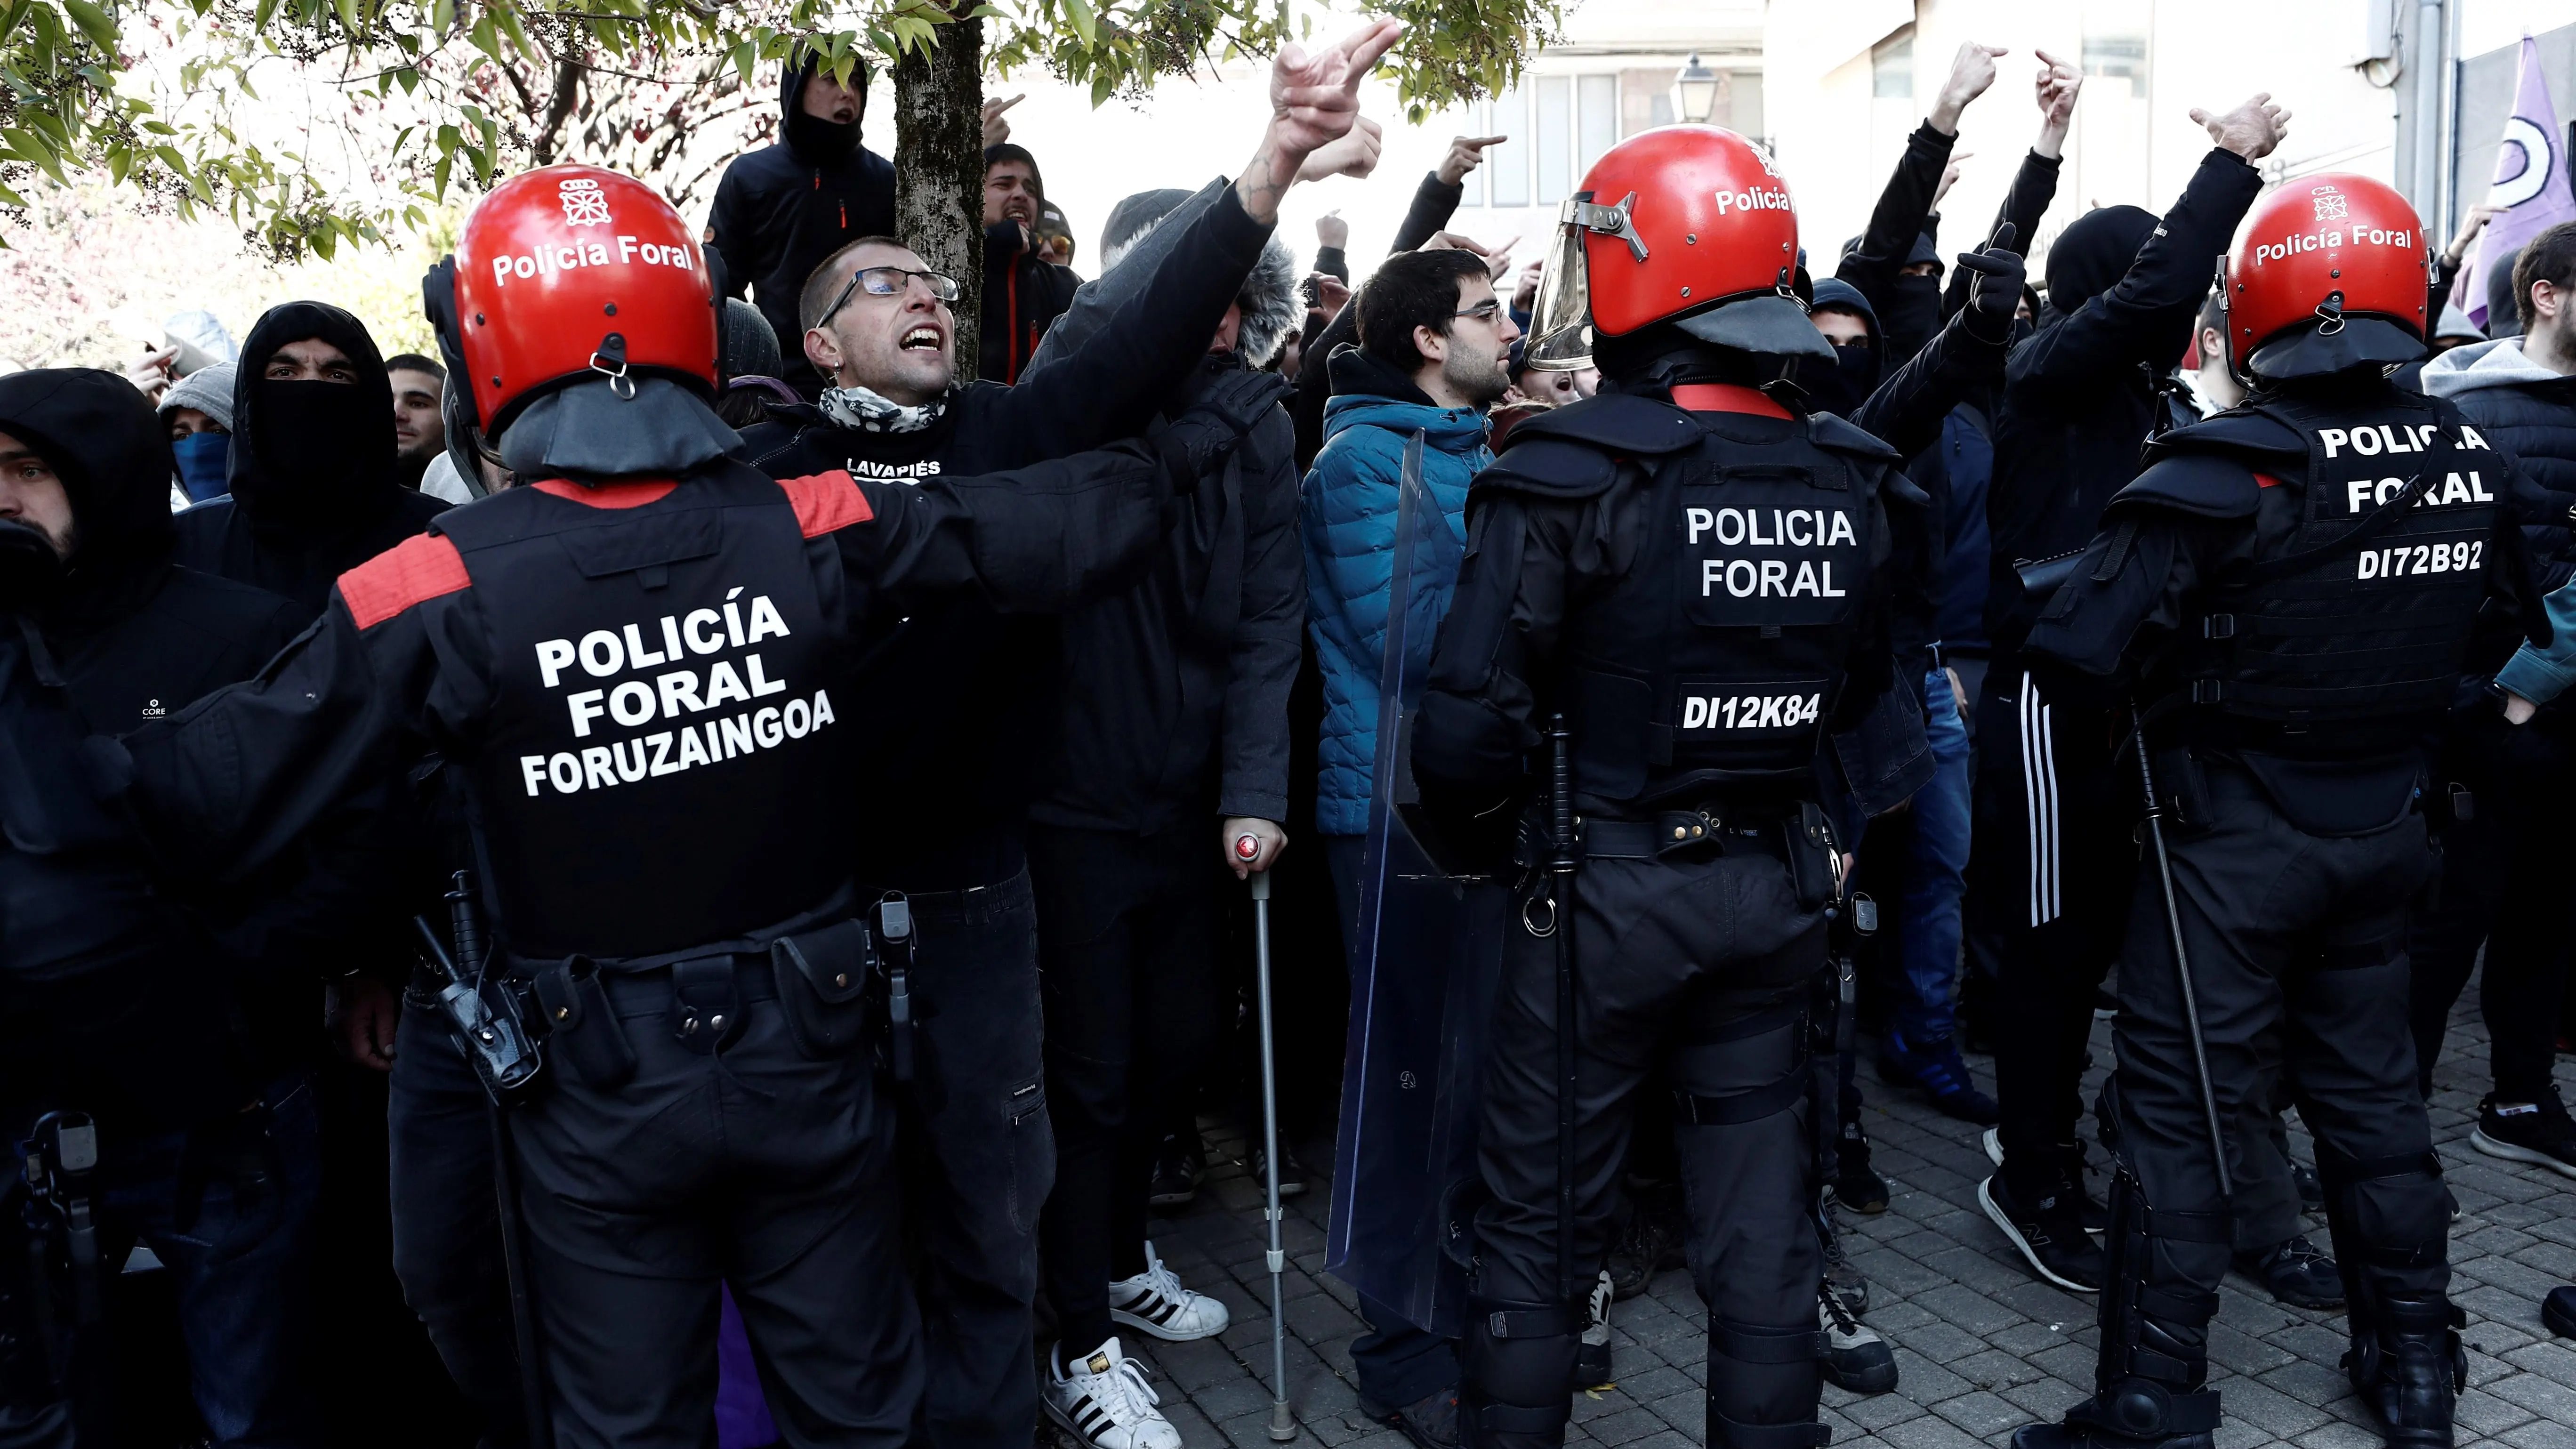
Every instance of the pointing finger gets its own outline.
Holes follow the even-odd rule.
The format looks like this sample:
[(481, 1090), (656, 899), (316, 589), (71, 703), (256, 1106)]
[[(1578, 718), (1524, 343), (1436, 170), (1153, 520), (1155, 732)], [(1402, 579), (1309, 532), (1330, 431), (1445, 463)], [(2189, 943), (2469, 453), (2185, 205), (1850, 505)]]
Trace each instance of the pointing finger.
[(2000, 223), (1985, 245), (1984, 250), (2004, 250), (2010, 248), (2017, 235), (2017, 227), (2013, 222), (2005, 221)]
[(1389, 19), (1379, 21), (1343, 43), (1349, 58), (1343, 79), (1343, 88), (1353, 91), (1401, 36), (1404, 28), (1400, 22)]

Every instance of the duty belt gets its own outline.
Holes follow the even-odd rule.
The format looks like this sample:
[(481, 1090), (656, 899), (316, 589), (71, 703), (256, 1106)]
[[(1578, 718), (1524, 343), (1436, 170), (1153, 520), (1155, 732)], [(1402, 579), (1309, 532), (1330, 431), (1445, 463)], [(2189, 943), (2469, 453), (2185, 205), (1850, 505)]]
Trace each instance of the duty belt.
[(1796, 815), (1794, 809), (1722, 813), (1718, 806), (1696, 810), (1663, 812), (1648, 820), (1617, 820), (1590, 818), (1578, 822), (1577, 835), (1581, 854), (1588, 859), (1653, 859), (1714, 845), (1724, 847), (1775, 836), (1778, 825)]

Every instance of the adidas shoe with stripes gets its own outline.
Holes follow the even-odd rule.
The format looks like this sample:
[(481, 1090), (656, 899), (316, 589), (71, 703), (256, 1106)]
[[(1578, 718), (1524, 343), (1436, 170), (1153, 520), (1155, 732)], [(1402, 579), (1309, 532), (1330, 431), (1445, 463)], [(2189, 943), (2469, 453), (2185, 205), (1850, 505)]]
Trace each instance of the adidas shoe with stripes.
[(1111, 1283), (1108, 1294), (1112, 1320), (1166, 1341), (1187, 1341), (1216, 1336), (1229, 1327), (1230, 1315), (1224, 1304), (1213, 1298), (1181, 1287), (1176, 1277), (1157, 1256), (1150, 1241), (1144, 1245), (1148, 1264), (1145, 1273)]
[(1176, 1428), (1158, 1411), (1159, 1397), (1147, 1382), (1141, 1368), (1122, 1354), (1119, 1341), (1113, 1336), (1092, 1352), (1067, 1365), (1061, 1343), (1049, 1353), (1048, 1372), (1041, 1386), (1042, 1405), (1049, 1417), (1091, 1449), (1181, 1449), (1182, 1440)]

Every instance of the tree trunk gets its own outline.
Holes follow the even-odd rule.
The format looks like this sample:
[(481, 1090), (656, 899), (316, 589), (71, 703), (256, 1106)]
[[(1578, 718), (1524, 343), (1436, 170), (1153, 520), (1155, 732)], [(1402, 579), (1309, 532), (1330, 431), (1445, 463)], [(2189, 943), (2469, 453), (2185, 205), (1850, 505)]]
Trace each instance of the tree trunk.
[(956, 379), (962, 384), (977, 376), (981, 316), (983, 175), (980, 64), (983, 33), (980, 20), (961, 19), (938, 29), (938, 45), (927, 54), (908, 52), (898, 59), (894, 72), (897, 134), (895, 206), (898, 234), (933, 269), (954, 277), (961, 290), (954, 309)]

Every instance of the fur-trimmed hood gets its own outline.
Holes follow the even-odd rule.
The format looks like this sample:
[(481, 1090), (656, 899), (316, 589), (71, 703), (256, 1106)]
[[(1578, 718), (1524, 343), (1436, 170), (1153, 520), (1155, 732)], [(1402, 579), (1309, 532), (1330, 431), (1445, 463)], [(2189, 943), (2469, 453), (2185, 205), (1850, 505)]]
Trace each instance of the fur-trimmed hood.
[[(1230, 182), (1217, 181), (1195, 192), (1169, 188), (1133, 194), (1114, 205), (1102, 229), (1101, 276), (1082, 288), (1098, 310), (1078, 304), (1059, 323), (1049, 342), (1052, 348), (1076, 342), (1088, 323), (1113, 313), (1133, 289), (1139, 287), (1183, 228), (1223, 194)], [(1275, 233), (1265, 244), (1259, 261), (1245, 280), (1239, 298), (1242, 314), (1236, 354), (1249, 367), (1266, 365), (1303, 322), (1294, 255)], [(1141, 258), (1143, 266), (1127, 266)]]

